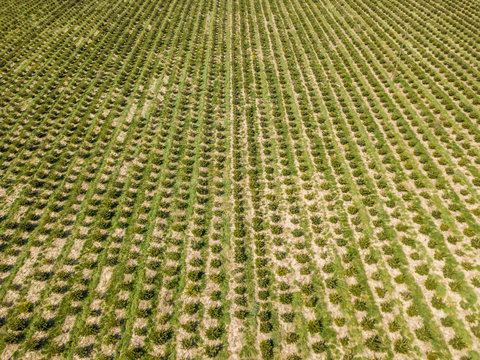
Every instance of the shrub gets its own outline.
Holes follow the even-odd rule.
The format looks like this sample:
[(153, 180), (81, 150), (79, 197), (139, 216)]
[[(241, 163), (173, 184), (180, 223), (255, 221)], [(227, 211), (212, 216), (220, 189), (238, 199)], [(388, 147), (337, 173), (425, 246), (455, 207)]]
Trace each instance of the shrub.
[(221, 299), (221, 291), (217, 291), (213, 290), (210, 294), (210, 296), (211, 300), (216, 301), (220, 301)]
[(240, 306), (246, 307), (248, 304), (247, 298), (244, 296), (238, 296), (240, 297), (236, 297), (234, 301), (235, 303), (236, 304)]
[(28, 341), (27, 346), (28, 349), (32, 350), (37, 351), (44, 347), (44, 346), (47, 342), (47, 337), (41, 337), (39, 338), (32, 338)]
[(206, 330), (206, 335), (207, 339), (211, 340), (215, 340), (221, 337), (224, 332), (223, 328), (221, 327), (211, 327)]
[(293, 343), (297, 342), (299, 339), (300, 338), (299, 335), (294, 332), (291, 332), (286, 335), (286, 342), (290, 344)]
[(158, 345), (162, 345), (172, 338), (174, 332), (170, 329), (162, 329), (157, 331), (153, 332), (152, 339), (153, 342)]
[(272, 324), (268, 321), (264, 321), (260, 323), (260, 331), (263, 333), (267, 333), (271, 332), (273, 328)]
[(289, 360), (299, 360), (303, 359), (299, 356), (295, 354), (292, 354), (288, 355), (286, 359)]
[(213, 345), (206, 345), (205, 349), (205, 353), (207, 357), (213, 358), (217, 356), (220, 352), (222, 350), (223, 346), (222, 344), (215, 344)]
[(323, 327), (322, 321), (318, 319), (316, 320), (312, 320), (307, 323), (307, 330), (312, 334), (319, 333), (322, 331)]
[(92, 345), (89, 345), (85, 346), (78, 347), (75, 349), (75, 353), (80, 357), (85, 358), (85, 357), (89, 357), (93, 349), (93, 347)]
[(260, 346), (260, 348), (262, 359), (266, 360), (269, 359), (273, 359), (273, 346), (274, 348), (273, 340), (269, 339), (270, 340), (265, 340), (261, 341)]
[(74, 301), (81, 301), (86, 298), (87, 294), (88, 294), (87, 290), (75, 290), (77, 291), (73, 291), (71, 296)]
[(18, 309), (20, 313), (27, 313), (32, 311), (33, 309), (33, 303), (29, 302), (30, 301), (25, 301), (18, 305)]
[(8, 332), (5, 336), (4, 334), (4, 339), (7, 344), (17, 344), (21, 342), (24, 336), (22, 333), (16, 333)]
[(104, 338), (104, 343), (107, 345), (113, 345), (117, 343), (119, 339), (119, 336), (116, 334), (108, 333)]
[(373, 330), (375, 326), (375, 319), (369, 318), (368, 316), (364, 316), (360, 323), (361, 327), (365, 330)]
[(279, 299), (282, 304), (291, 304), (293, 301), (293, 295), (290, 293), (282, 293), (281, 295), (280, 293)]
[(365, 342), (365, 346), (372, 351), (376, 352), (380, 352), (384, 351), (383, 346), (383, 344), (379, 336), (377, 335), (376, 335), (369, 337)]
[(10, 329), (16, 331), (22, 331), (27, 327), (29, 323), (29, 319), (27, 318), (15, 318), (10, 322), (9, 327)]
[(449, 342), (449, 343), (455, 350), (459, 350), (459, 351), (464, 349), (468, 346), (467, 345), (461, 336), (457, 335), (455, 335)]
[(196, 331), (198, 327), (198, 321), (192, 320), (190, 320), (183, 324), (182, 323), (182, 328), (184, 328), (186, 332), (192, 333), (196, 332)]
[(425, 286), (427, 290), (435, 290), (437, 287), (437, 281), (432, 277), (428, 277), (425, 282)]
[(191, 337), (182, 339), (181, 342), (182, 348), (187, 350), (192, 349), (198, 347), (198, 338), (194, 336)]
[(234, 316), (239, 319), (241, 320), (245, 319), (248, 315), (248, 311), (246, 310), (237, 310), (236, 312), (235, 310)]
[(46, 319), (41, 317), (35, 322), (34, 327), (35, 329), (39, 331), (46, 331), (54, 325), (54, 319)]
[(127, 359), (131, 360), (142, 359), (146, 353), (146, 350), (142, 347), (137, 347), (127, 350), (126, 354), (125, 355)]
[(312, 348), (313, 352), (319, 354), (317, 353), (322, 353), (326, 351), (327, 349), (327, 345), (326, 343), (322, 341), (319, 341), (312, 344)]
[(367, 310), (367, 306), (365, 301), (357, 299), (354, 302), (354, 308), (359, 311), (365, 311)]
[(287, 312), (289, 313), (284, 313), (280, 316), (283, 321), (287, 323), (292, 323), (294, 320), (295, 314), (291, 312)]
[(87, 324), (89, 323), (85, 324), (83, 331), (83, 334), (87, 336), (90, 335), (94, 335), (98, 334), (99, 330), (99, 328), (97, 324)]
[(208, 309), (208, 313), (210, 317), (216, 319), (220, 319), (223, 315), (223, 308), (220, 306), (213, 306), (215, 307), (211, 307)]
[(480, 249), (480, 238), (478, 237), (471, 239), (471, 246), (476, 249)]
[(408, 353), (410, 349), (409, 345), (410, 341), (409, 340), (405, 338), (403, 338), (396, 340), (394, 343), (394, 351), (397, 353), (403, 354), (407, 354)]

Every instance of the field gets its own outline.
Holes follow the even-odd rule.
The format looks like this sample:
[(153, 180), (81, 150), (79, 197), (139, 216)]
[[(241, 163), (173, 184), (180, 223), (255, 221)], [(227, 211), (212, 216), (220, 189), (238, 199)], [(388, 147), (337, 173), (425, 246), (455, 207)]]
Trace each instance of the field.
[(99, 0), (0, 0), (0, 359), (317, 359), (480, 360), (480, 2), (476, 0)]

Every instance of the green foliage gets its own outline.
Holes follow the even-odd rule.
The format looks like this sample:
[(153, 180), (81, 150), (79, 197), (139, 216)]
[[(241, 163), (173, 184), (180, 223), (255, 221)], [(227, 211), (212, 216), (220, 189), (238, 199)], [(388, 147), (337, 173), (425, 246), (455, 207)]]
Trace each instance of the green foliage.
[(451, 339), (449, 341), (449, 345), (451, 345), (454, 349), (459, 351), (464, 349), (467, 348), (467, 345), (461, 336), (457, 335), (456, 335)]
[(223, 345), (221, 344), (216, 344), (212, 345), (206, 345), (205, 350), (206, 357), (213, 358), (219, 355), (219, 354), (223, 348)]
[(212, 318), (216, 319), (220, 319), (223, 315), (223, 307), (221, 306), (214, 306), (209, 308), (208, 309), (208, 315)]
[(152, 333), (152, 342), (158, 345), (162, 345), (164, 344), (171, 339), (173, 335), (173, 331), (170, 329), (161, 329)]
[(16, 317), (16, 318), (11, 319), (8, 328), (14, 331), (21, 331), (25, 330), (29, 323), (29, 319), (27, 318)]
[(28, 313), (33, 311), (34, 305), (32, 302), (26, 301), (18, 305), (18, 311), (21, 313)]
[(312, 344), (312, 348), (313, 352), (317, 354), (323, 353), (327, 350), (328, 346), (327, 343), (326, 343), (322, 341), (317, 341)]
[(143, 347), (133, 347), (135, 348), (128, 349), (125, 355), (126, 359), (131, 360), (142, 359), (147, 352)]
[(262, 359), (266, 360), (271, 359), (273, 359), (274, 354), (273, 349), (274, 347), (273, 340), (269, 339), (270, 340), (264, 340), (260, 342), (260, 348)]
[[(100, 358), (151, 359), (235, 357), (236, 353), (224, 348), (231, 325), (237, 327), (240, 358), (286, 359), (313, 358), (409, 357), (419, 352), (413, 340), (424, 342), (426, 359), (445, 358), (455, 349), (463, 360), (477, 355), (471, 348), (480, 334), (476, 296), (480, 281), (474, 256), (480, 248), (477, 196), (480, 180), (476, 168), (480, 164), (478, 40), (472, 25), (480, 10), (466, 1), (451, 1), (439, 10), (432, 2), (420, 7), (405, 1), (375, 8), (374, 3), (308, 2), (178, 2), (177, 6), (116, 1), (94, 4), (43, 2), (14, 6), (0, 13), (2, 43), (0, 47), (0, 267), (2, 306), (0, 333), (7, 358)], [(428, 323), (431, 313), (441, 312), (440, 325), (451, 335), (446, 339)], [(62, 319), (76, 319), (70, 332), (63, 334)], [(145, 344), (120, 338), (123, 333), (146, 339)], [(396, 20), (409, 19), (407, 33)], [(64, 23), (73, 31), (61, 31)]]
[(396, 353), (405, 354), (409, 353), (410, 349), (410, 342), (409, 340), (405, 338), (403, 338), (396, 340), (394, 343), (394, 350)]
[(382, 341), (378, 335), (374, 335), (366, 339), (365, 344), (366, 347), (372, 351), (377, 352), (382, 352), (385, 350)]
[(312, 320), (307, 322), (307, 327), (308, 331), (312, 334), (319, 333), (323, 330), (323, 325), (321, 320), (317, 319), (318, 320)]
[(198, 338), (195, 336), (193, 336), (188, 338), (184, 338), (181, 340), (181, 344), (182, 348), (187, 350), (197, 348), (199, 344), (198, 343)]
[(289, 332), (286, 336), (286, 342), (290, 344), (292, 343), (296, 343), (299, 339), (300, 338), (299, 335), (293, 332)]
[(206, 334), (207, 339), (211, 340), (215, 340), (220, 338), (223, 334), (224, 333), (224, 329), (222, 327), (218, 327), (218, 326), (216, 327), (211, 327), (207, 329), (206, 330), (205, 334)]

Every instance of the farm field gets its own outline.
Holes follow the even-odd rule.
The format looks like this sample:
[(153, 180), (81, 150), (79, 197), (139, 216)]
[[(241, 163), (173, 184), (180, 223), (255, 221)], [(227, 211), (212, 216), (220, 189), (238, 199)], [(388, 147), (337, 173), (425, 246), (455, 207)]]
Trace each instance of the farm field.
[(0, 359), (309, 359), (480, 360), (480, 2), (463, 0), (101, 0), (0, 0)]

